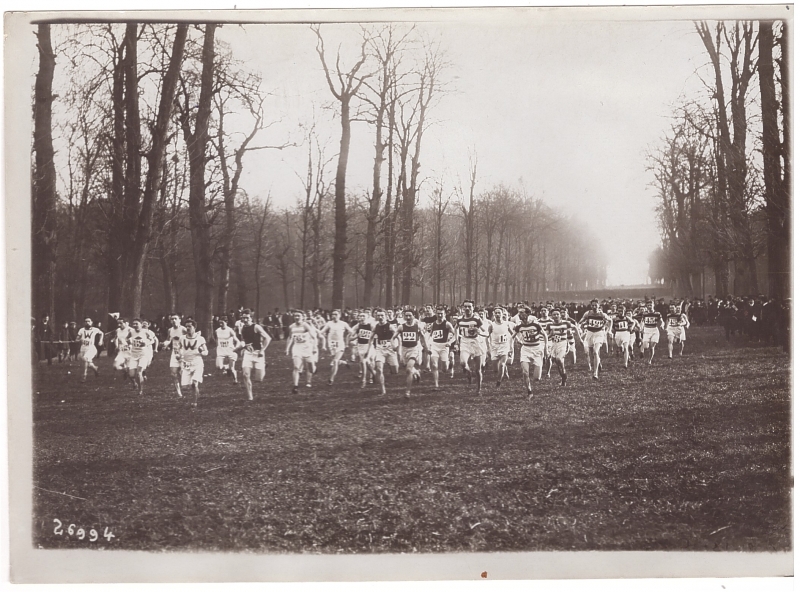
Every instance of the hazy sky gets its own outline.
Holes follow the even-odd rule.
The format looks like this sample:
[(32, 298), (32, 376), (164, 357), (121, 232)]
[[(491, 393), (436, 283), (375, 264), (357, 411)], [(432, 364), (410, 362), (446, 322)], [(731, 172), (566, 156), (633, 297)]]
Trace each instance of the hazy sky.
[[(634, 284), (646, 281), (648, 255), (661, 241), (655, 217), (656, 198), (647, 169), (646, 152), (658, 144), (669, 127), (672, 108), (685, 95), (695, 97), (704, 93), (698, 72), (708, 61), (688, 13), (680, 13), (686, 20), (642, 20), (643, 10), (557, 9), (478, 9), (426, 12), (420, 23), (420, 12), (393, 13), (415, 17), (417, 32), (440, 43), (451, 65), (444, 75), (450, 89), (429, 114), (435, 123), (425, 131), (421, 158), (424, 181), (419, 200), (428, 202), (434, 180), (441, 180), (446, 191), (467, 180), (469, 151), (474, 150), (478, 160), (478, 192), (500, 183), (516, 188), (592, 225), (609, 262), (608, 284)], [(253, 142), (269, 144), (303, 140), (302, 127), (314, 117), (321, 134), (329, 139), (329, 155), (335, 155), (340, 131), (336, 113), (315, 48), (316, 37), (306, 24), (226, 24), (216, 34), (231, 45), (235, 57), (263, 76), (263, 89), (268, 92), (267, 119), (278, 121)], [(260, 151), (249, 154), (240, 186), (252, 196), (271, 197), (277, 208), (293, 204), (303, 190), (297, 175), (305, 172), (307, 153), (303, 146), (279, 151)], [(363, 194), (370, 189), (374, 132), (367, 123), (354, 122), (347, 190)], [(340, 43), (347, 66), (361, 34), (356, 24), (323, 24), (322, 31), (331, 57)], [(242, 15), (264, 18), (265, 13), (237, 12)], [(33, 52), (31, 72), (35, 73), (36, 58)]]
[[(588, 20), (570, 15), (519, 10), (454, 13), (451, 22), (416, 23), (417, 30), (440, 42), (453, 66), (446, 73), (451, 88), (430, 114), (437, 122), (424, 133), (421, 174), (431, 180), (423, 186), (421, 202), (428, 200), (433, 179), (441, 179), (447, 189), (468, 177), (468, 151), (474, 148), (478, 158), (478, 191), (500, 183), (515, 187), (591, 224), (609, 258), (608, 283), (643, 283), (646, 279), (648, 254), (660, 241), (654, 213), (655, 197), (646, 168), (645, 154), (669, 128), (671, 107), (682, 95), (699, 93), (700, 81), (694, 71), (707, 62), (691, 21), (636, 21)], [(336, 153), (339, 130), (329, 93), (315, 48), (315, 36), (306, 25), (223, 26), (218, 37), (229, 42), (237, 56), (264, 76), (264, 88), (274, 93), (268, 105), (274, 117), (283, 119), (261, 137), (264, 143), (278, 143), (288, 137), (299, 139), (298, 123), (309, 120), (314, 108), (319, 127), (330, 137), (330, 153)], [(300, 148), (276, 152), (257, 152), (249, 159), (241, 184), (250, 194), (270, 195), (277, 206), (288, 204), (298, 197), (302, 187), (293, 171), (304, 172), (306, 152)], [(373, 132), (366, 123), (354, 123), (347, 187), (353, 192), (367, 192), (371, 182)], [(322, 27), (328, 50), (333, 53), (339, 41), (346, 56), (359, 40), (358, 26), (329, 24)]]

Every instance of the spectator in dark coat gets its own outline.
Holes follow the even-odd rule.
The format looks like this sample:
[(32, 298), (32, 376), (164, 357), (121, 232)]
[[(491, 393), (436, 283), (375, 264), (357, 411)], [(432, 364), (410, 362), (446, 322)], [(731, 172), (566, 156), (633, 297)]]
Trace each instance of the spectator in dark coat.
[(51, 365), (54, 354), (54, 349), (51, 342), (54, 340), (54, 333), (53, 326), (48, 315), (43, 315), (41, 322), (37, 325), (35, 333), (35, 339), (37, 347), (38, 359), (40, 362), (46, 358), (48, 365)]

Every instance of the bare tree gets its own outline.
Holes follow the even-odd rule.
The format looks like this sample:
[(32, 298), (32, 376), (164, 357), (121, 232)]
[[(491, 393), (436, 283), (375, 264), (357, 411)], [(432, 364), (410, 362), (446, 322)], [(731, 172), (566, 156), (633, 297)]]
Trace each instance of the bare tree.
[(702, 204), (704, 192), (709, 185), (710, 156), (706, 138), (694, 131), (684, 118), (679, 118), (666, 139), (664, 148), (656, 154), (651, 154), (649, 167), (655, 178), (655, 186), (661, 199), (658, 209), (664, 241), (664, 252), (672, 276), (678, 280), (679, 296), (697, 296), (700, 292), (700, 286), (696, 278), (703, 266), (700, 233), (705, 230), (702, 218), (704, 214)]
[(412, 31), (413, 27), (404, 34), (399, 34), (394, 25), (388, 25), (382, 29), (378, 35), (369, 36), (371, 54), (378, 64), (378, 73), (375, 85), (366, 80), (363, 85), (365, 90), (359, 97), (371, 107), (367, 121), (375, 126), (372, 192), (368, 198), (365, 261), (364, 259), (364, 289), (363, 302), (365, 306), (371, 306), (375, 280), (375, 258), (377, 249), (382, 197), (384, 192), (381, 188), (381, 176), (386, 150), (389, 144), (384, 138), (385, 128), (390, 128), (392, 124), (391, 120), (387, 121), (391, 102), (397, 101), (397, 92), (392, 92), (397, 86), (398, 53)]
[(309, 274), (313, 291), (313, 307), (321, 308), (321, 285), (324, 274), (324, 257), (322, 251), (323, 211), (324, 203), (329, 194), (330, 184), (327, 180), (327, 167), (334, 158), (325, 156), (325, 148), (320, 143), (315, 124), (312, 124), (307, 133), (308, 151), (307, 169), (305, 177), (299, 177), (304, 188), (304, 201), (299, 205), (300, 215), (299, 225), (301, 234), (300, 289), (300, 307), (305, 309), (306, 279)]
[[(782, 163), (789, 163), (785, 144), (781, 141), (779, 124), (780, 106), (776, 95), (775, 72), (773, 54), (773, 48), (776, 44), (773, 21), (760, 21), (758, 35), (758, 66), (762, 117), (762, 140), (763, 146), (765, 209), (767, 233), (768, 279), (770, 297), (786, 298), (790, 293), (790, 192), (786, 170), (782, 168)], [(779, 22), (782, 32), (782, 36), (786, 36), (786, 22)], [(781, 87), (785, 94), (788, 90), (788, 85)], [(786, 59), (781, 50), (781, 62)], [(784, 135), (784, 142), (788, 142), (788, 136)], [(789, 106), (787, 99), (783, 104)]]
[(260, 318), (260, 310), (263, 284), (262, 271), (264, 264), (270, 257), (274, 244), (268, 239), (272, 225), (271, 206), (271, 200), (269, 196), (260, 204), (255, 204), (249, 198), (245, 201), (247, 213), (253, 235), (253, 256), (255, 283), (256, 292), (254, 305), (256, 318)]
[[(384, 248), (383, 267), (385, 275), (385, 307), (392, 307), (395, 303), (395, 255), (397, 218), (400, 207), (400, 191), (395, 192), (393, 201), (394, 175), (394, 147), (395, 121), (399, 91), (396, 84), (392, 84), (389, 89), (388, 118), (389, 123), (387, 145), (388, 154), (387, 171), (387, 187), (382, 229), (384, 240)], [(397, 75), (393, 72), (393, 76), (396, 81)]]
[(448, 249), (445, 243), (445, 231), (444, 227), (445, 219), (451, 200), (451, 194), (445, 197), (442, 183), (441, 182), (434, 188), (432, 200), (434, 236), (433, 273), (434, 292), (433, 298), (436, 303), (442, 303), (442, 298), (441, 289), (444, 266), (444, 262)]
[[(753, 22), (737, 21), (730, 26), (718, 21), (713, 36), (706, 22), (696, 23), (696, 29), (709, 55), (714, 72), (712, 95), (716, 103), (717, 125), (720, 139), (721, 167), (718, 171), (721, 192), (727, 197), (732, 228), (736, 235), (734, 291), (741, 294), (752, 294), (758, 292), (758, 284), (755, 262), (757, 248), (749, 227), (747, 201), (747, 100), (749, 84), (755, 72), (754, 52), (756, 41), (753, 35)], [(728, 95), (723, 81), (721, 48), (723, 39), (730, 54), (729, 62), (730, 88), (729, 96), (730, 119), (728, 115)]]
[[(477, 155), (470, 153), (469, 162), (470, 167), (469, 180), (469, 188), (468, 193), (465, 197), (463, 188), (459, 188), (459, 193), (461, 198), (460, 207), (464, 222), (465, 245), (466, 287), (466, 298), (469, 299), (476, 297), (477, 287), (473, 293), (473, 274), (475, 274), (475, 266), (477, 255), (475, 245), (475, 223), (476, 213), (475, 190), (477, 179)], [(466, 205), (464, 202), (466, 197)]]
[(67, 143), (65, 206), (65, 214), (59, 227), (59, 247), (63, 246), (57, 271), (59, 279), (55, 290), (59, 295), (56, 304), (56, 317), (75, 319), (82, 314), (88, 286), (88, 255), (94, 241), (91, 217), (97, 202), (96, 197), (104, 192), (103, 179), (102, 155), (107, 148), (107, 136), (103, 132), (108, 122), (105, 111), (95, 107), (102, 83), (96, 77), (85, 81), (72, 78), (63, 99), (75, 117), (62, 127)]
[[(128, 23), (122, 43), (118, 43), (110, 25), (107, 31), (113, 50), (111, 63), (113, 83), (112, 97), (113, 131), (110, 156), (112, 173), (111, 198), (108, 210), (109, 224), (109, 307), (137, 317), (141, 310), (145, 263), (152, 236), (154, 212), (162, 178), (173, 100), (182, 61), (188, 25), (182, 24), (177, 26), (166, 70), (156, 66), (147, 71), (161, 76), (161, 89), (155, 121), (147, 121), (150, 134), (150, 147), (145, 149), (141, 132), (138, 57), (139, 32), (136, 23)], [(144, 155), (148, 166), (143, 189), (141, 185), (141, 159)]]
[(340, 52), (337, 52), (336, 67), (336, 75), (338, 87), (334, 85), (329, 68), (326, 61), (324, 44), (319, 25), (312, 25), (312, 29), (317, 37), (317, 51), (331, 92), (339, 103), (341, 128), (341, 135), (335, 185), (335, 234), (333, 256), (333, 275), (332, 308), (342, 308), (344, 303), (345, 264), (347, 253), (347, 230), (346, 177), (351, 135), (351, 100), (358, 92), (365, 79), (372, 74), (358, 74), (367, 59), (367, 45), (370, 39), (365, 35), (362, 40), (360, 56), (348, 72), (344, 72), (340, 66)]
[(209, 139), (209, 123), (213, 85), (214, 63), (214, 37), (217, 24), (210, 23), (205, 25), (202, 52), (202, 69), (200, 79), (200, 88), (193, 131), (191, 128), (190, 114), (192, 110), (187, 97), (183, 107), (181, 123), (189, 157), (190, 178), (189, 185), (189, 216), (192, 239), (195, 271), (195, 314), (198, 327), (207, 335), (213, 335), (212, 319), (213, 291), (212, 250), (210, 230), (211, 224), (206, 196), (205, 172), (207, 159), (206, 152)]
[(284, 305), (287, 310), (291, 305), (292, 301), (289, 295), (289, 286), (293, 283), (292, 274), (292, 249), (290, 213), (287, 209), (283, 214), (282, 219), (282, 232), (276, 232), (274, 262), (274, 266), (281, 281)]
[(56, 230), (56, 177), (52, 131), (52, 108), (53, 98), (52, 85), (55, 68), (55, 55), (52, 48), (49, 24), (39, 24), (37, 31), (39, 62), (39, 69), (36, 77), (34, 101), (34, 135), (33, 148), (35, 152), (35, 161), (32, 182), (33, 207), (32, 212), (32, 262), (34, 297), (34, 311), (47, 313), (53, 319), (55, 315), (55, 280), (57, 237)]
[(172, 154), (170, 175), (165, 168), (165, 180), (156, 212), (154, 227), (157, 232), (156, 249), (162, 274), (162, 280), (164, 292), (164, 302), (166, 310), (171, 313), (179, 311), (178, 290), (176, 273), (178, 254), (178, 240), (184, 201), (187, 177), (186, 161), (180, 158), (176, 148)]
[(414, 241), (414, 215), (420, 183), (421, 151), (423, 134), (429, 123), (429, 112), (434, 100), (438, 98), (443, 89), (442, 74), (447, 65), (441, 47), (427, 40), (424, 45), (425, 56), (416, 74), (417, 80), (412, 86), (415, 92), (410, 95), (415, 97), (407, 103), (402, 101), (399, 104), (399, 114), (394, 123), (398, 136), (398, 147), (399, 165), (398, 188), (402, 195), (401, 226), (401, 248), (399, 254), (402, 263), (402, 303), (410, 303), (413, 268), (418, 264)]

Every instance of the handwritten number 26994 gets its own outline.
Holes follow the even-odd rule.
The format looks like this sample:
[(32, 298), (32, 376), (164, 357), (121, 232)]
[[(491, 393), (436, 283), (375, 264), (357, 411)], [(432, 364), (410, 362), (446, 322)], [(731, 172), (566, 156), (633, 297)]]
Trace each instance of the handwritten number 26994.
[[(78, 540), (83, 540), (87, 538), (87, 533), (84, 528), (78, 527), (74, 524), (69, 524), (66, 530), (67, 536), (76, 536)], [(53, 519), (56, 525), (53, 532), (55, 534), (60, 536), (64, 534), (64, 524), (58, 519)], [(88, 540), (91, 542), (95, 542), (101, 537), (96, 529), (92, 528), (88, 532)], [(104, 527), (103, 537), (110, 542), (115, 536), (112, 531), (110, 531), (108, 527)]]

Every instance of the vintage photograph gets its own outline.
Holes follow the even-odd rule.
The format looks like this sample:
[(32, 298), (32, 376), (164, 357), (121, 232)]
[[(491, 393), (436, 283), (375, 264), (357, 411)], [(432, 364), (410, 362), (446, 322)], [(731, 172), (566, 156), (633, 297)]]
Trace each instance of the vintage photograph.
[[(6, 168), (18, 191), (7, 185), (8, 277), (25, 277), (24, 286), (9, 282), (9, 332), (29, 320), (30, 345), (9, 352), (9, 368), (25, 376), (9, 386), (11, 468), (12, 582), (603, 578), (606, 562), (628, 566), (610, 577), (792, 575), (791, 216), (792, 6), (659, 8), (550, 8), (240, 12), (15, 13), (6, 15)], [(114, 575), (60, 572), (52, 566), (99, 562)], [(548, 559), (565, 551), (584, 567), (566, 571)], [(685, 569), (663, 566), (672, 554), (686, 554)]]

